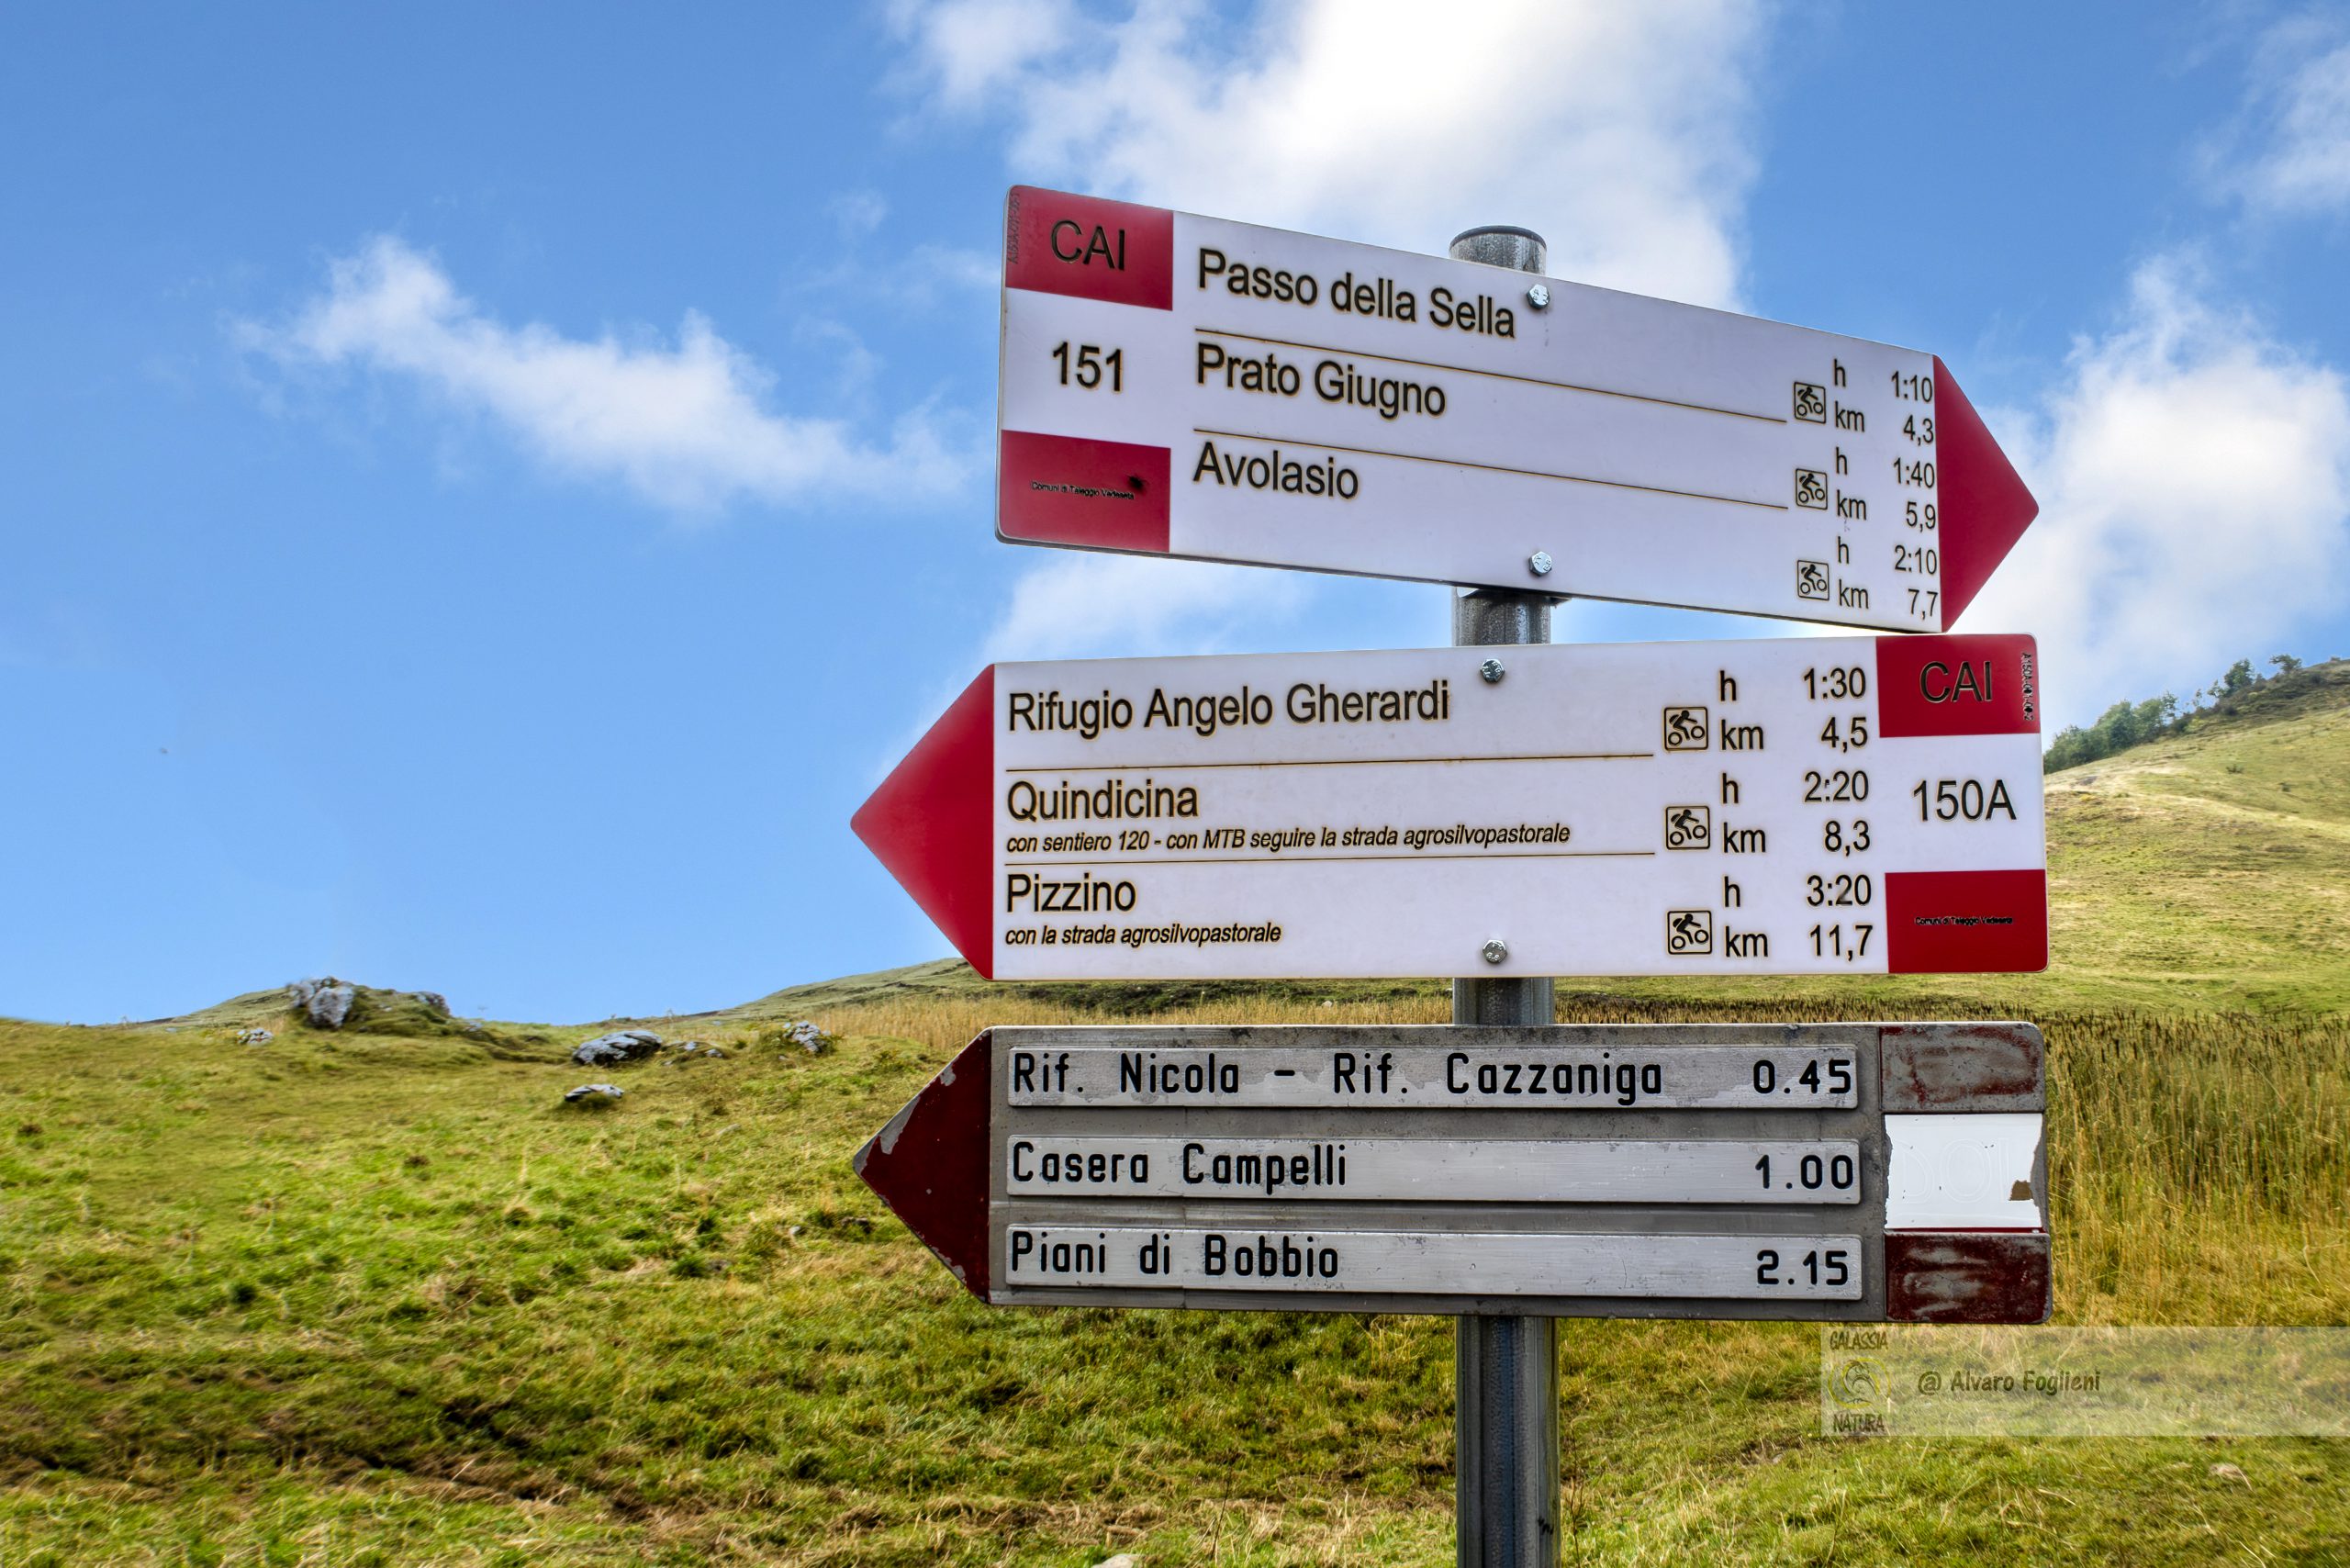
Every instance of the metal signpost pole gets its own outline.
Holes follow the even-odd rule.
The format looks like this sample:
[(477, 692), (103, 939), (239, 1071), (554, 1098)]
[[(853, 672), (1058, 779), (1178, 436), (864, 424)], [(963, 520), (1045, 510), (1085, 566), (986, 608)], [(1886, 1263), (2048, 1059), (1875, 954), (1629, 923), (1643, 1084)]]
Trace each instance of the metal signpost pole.
[[(1559, 1560), (1560, 1442), (1556, 1318), (1531, 1316), (1462, 1316), (1456, 1320), (1456, 1560), (1460, 1568), (1554, 1568)], [(1453, 643), (1457, 647), (1548, 644), (1552, 595), (1477, 588), (1453, 597)], [(1552, 979), (1463, 979), (1453, 981), (1453, 1021), (1456, 1025), (1550, 1025), (1555, 1019)], [(1527, 230), (1497, 226), (1468, 230), (1450, 242), (1451, 257), (1539, 274), (1547, 263), (1545, 241)], [(1553, 563), (1538, 541), (1528, 541), (1528, 578), (1547, 575)], [(1486, 938), (1489, 962), (1505, 958), (1509, 933), (1494, 932)], [(1507, 678), (1506, 657), (1499, 655), (1484, 667), (1487, 679)]]

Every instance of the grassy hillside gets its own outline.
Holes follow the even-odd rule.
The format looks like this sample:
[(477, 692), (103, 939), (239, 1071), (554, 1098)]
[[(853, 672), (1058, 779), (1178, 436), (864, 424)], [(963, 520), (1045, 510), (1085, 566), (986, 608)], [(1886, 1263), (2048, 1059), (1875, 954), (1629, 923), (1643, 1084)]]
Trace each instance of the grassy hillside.
[[(829, 1013), (841, 1044), (815, 1058), (737, 1029), (728, 1061), (583, 1070), (461, 1039), (291, 1034), (255, 1048), (220, 1029), (0, 1029), (0, 1563), (26, 1564), (1090, 1563), (1123, 1547), (1154, 1563), (1437, 1562), (1449, 1551), (1449, 1326), (1439, 1318), (989, 1310), (971, 1302), (849, 1174), (848, 1152), (982, 1023), (1072, 1016), (1035, 1002), (912, 996)], [(2203, 1563), (2227, 1540), (2272, 1562), (2323, 1563), (2350, 1542), (2350, 1449), (2300, 1441), (1862, 1443), (1818, 1436), (1818, 1334), (1783, 1326), (1576, 1323), (1567, 1329), (1567, 1476), (1580, 1562)], [(2350, 1309), (2350, 1028), (2087, 1018), (2051, 1021), (2060, 1322), (2344, 1323)], [(1436, 1017), (1438, 1003), (1247, 1004), (1178, 1012), (1176, 1019)], [(588, 1076), (619, 1078), (629, 1096), (604, 1113), (559, 1106), (561, 1092)]]
[[(661, 1028), (726, 1044), (729, 1059), (580, 1070), (563, 1057), (588, 1027), (473, 1026), (397, 992), (364, 991), (345, 1032), (299, 1027), (279, 992), (255, 992), (188, 1018), (108, 1029), (0, 1023), (0, 1565), (148, 1564), (1091, 1563), (1124, 1549), (1150, 1563), (1441, 1562), (1450, 1554), (1450, 1331), (1441, 1318), (991, 1310), (974, 1304), (853, 1179), (847, 1156), (952, 1050), (984, 1024), (1145, 1014), (1172, 1022), (1438, 1020), (1449, 1003), (1435, 985), (992, 989), (946, 963), (796, 990)], [(2031, 981), (1740, 986), (1628, 982), (1568, 995), (1562, 1017), (1847, 1016), (1980, 1010), (2040, 1017), (2052, 1042), (2051, 1150), (2060, 1323), (2350, 1323), (2350, 1023), (2344, 1020), (2350, 710), (2322, 686), (2289, 711), (2240, 715), (2051, 780), (2058, 968)], [(2332, 1563), (2350, 1561), (2350, 1446), (2290, 1440), (1857, 1442), (1818, 1435), (1818, 1333), (1786, 1326), (1573, 1323), (1564, 1332), (1569, 1561), (1610, 1563)], [(812, 1015), (841, 1037), (821, 1057), (785, 1045), (775, 1022)], [(591, 1077), (621, 1081), (627, 1097), (599, 1111), (561, 1105), (562, 1092)], [(257, 1022), (281, 1032), (263, 1047), (234, 1039)]]
[(2048, 778), (2055, 945), (2068, 982), (2119, 999), (2338, 1012), (2350, 1002), (2350, 667), (2338, 662), (2309, 669), (2292, 692), (2196, 723), (2194, 730)]

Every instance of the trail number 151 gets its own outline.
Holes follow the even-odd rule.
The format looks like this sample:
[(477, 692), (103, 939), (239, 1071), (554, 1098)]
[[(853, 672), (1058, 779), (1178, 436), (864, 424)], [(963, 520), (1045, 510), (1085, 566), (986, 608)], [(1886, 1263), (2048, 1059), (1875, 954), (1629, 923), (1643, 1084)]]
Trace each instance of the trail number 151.
[(1115, 348), (1104, 355), (1099, 345), (1077, 344), (1073, 354), (1071, 343), (1063, 341), (1051, 352), (1058, 364), (1060, 383), (1065, 386), (1074, 381), (1080, 387), (1090, 390), (1100, 387), (1106, 378), (1110, 390), (1122, 393), (1123, 351)]

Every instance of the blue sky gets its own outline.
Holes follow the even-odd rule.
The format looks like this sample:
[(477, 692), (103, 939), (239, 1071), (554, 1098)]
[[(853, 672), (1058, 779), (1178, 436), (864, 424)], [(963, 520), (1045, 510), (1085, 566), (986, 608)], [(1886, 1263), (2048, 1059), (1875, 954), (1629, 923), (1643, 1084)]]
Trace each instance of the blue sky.
[[(2040, 634), (2061, 721), (2166, 686), (2183, 694), (2242, 655), (2350, 653), (2350, 12), (2257, 6), (1756, 6), (1736, 4), (1231, 6), (968, 0), (864, 7), (16, 7), (0, 25), (0, 1013), (92, 1021), (164, 1014), (310, 972), (444, 991), (464, 1012), (558, 1020), (727, 1005), (783, 984), (940, 955), (946, 946), (846, 832), (848, 814), (937, 709), (987, 658), (1429, 644), (1444, 637), (1443, 589), (1017, 550), (990, 536), (996, 232), (1004, 186), (1020, 179), (1416, 249), (1483, 220), (1542, 230), (1554, 273), (1939, 351), (2009, 445), (2045, 510), (1967, 625)], [(1561, 639), (1772, 634), (1771, 622), (1592, 605), (1561, 615)]]

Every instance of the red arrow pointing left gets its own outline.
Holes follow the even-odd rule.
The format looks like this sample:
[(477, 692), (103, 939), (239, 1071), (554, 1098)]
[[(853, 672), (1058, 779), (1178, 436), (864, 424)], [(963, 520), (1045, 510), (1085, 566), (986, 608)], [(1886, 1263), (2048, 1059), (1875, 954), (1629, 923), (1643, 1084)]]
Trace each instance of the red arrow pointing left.
[(991, 1034), (983, 1031), (908, 1103), (854, 1158), (856, 1172), (974, 1294), (985, 1301), (990, 1288), (988, 1222)]
[(991, 909), (994, 666), (982, 671), (851, 819), (853, 830), (982, 977), (992, 980), (994, 942)]

